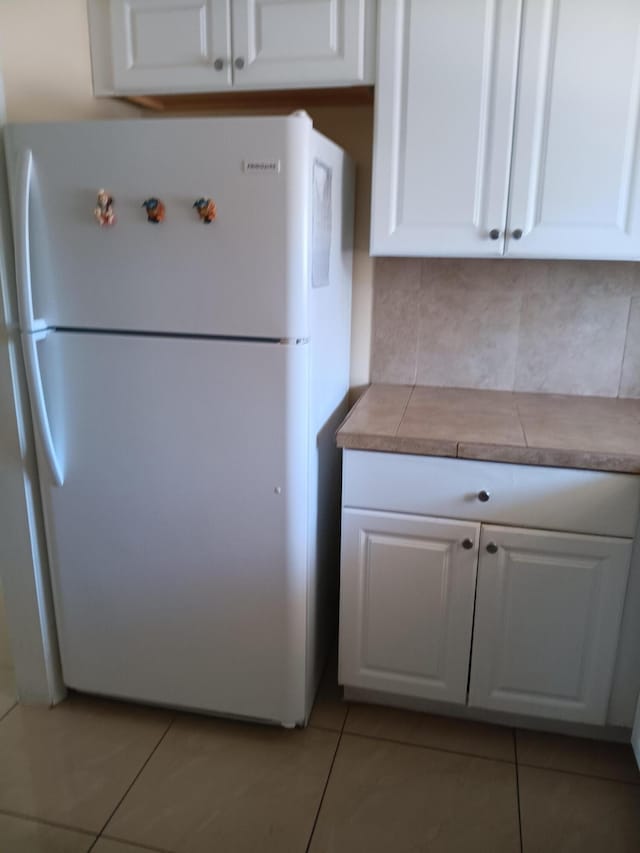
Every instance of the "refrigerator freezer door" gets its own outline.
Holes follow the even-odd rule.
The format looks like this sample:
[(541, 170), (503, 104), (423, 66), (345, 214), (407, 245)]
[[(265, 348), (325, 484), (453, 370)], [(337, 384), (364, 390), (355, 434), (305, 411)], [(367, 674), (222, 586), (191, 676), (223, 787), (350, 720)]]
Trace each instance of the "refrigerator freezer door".
[(304, 718), (306, 567), (306, 411), (307, 347), (143, 336), (54, 332), (38, 344), (45, 394), (49, 400), (53, 439), (65, 467), (65, 483), (58, 489), (41, 477), (56, 612), (65, 684), (84, 691), (182, 707), (291, 723)]
[[(57, 327), (169, 332), (282, 339), (307, 337), (307, 269), (311, 123), (304, 115), (285, 118), (235, 118), (123, 121), (18, 125), (7, 128), (7, 159), (16, 219), (25, 190), (20, 184), (19, 165), (31, 150), (34, 164), (30, 177), (28, 219), (34, 315)], [(100, 188), (113, 198), (114, 225), (100, 225), (93, 214)], [(218, 211), (215, 221), (206, 224), (193, 204), (201, 198), (212, 198)], [(155, 197), (164, 204), (164, 220), (150, 223), (142, 202)], [(18, 230), (16, 240), (25, 240)]]

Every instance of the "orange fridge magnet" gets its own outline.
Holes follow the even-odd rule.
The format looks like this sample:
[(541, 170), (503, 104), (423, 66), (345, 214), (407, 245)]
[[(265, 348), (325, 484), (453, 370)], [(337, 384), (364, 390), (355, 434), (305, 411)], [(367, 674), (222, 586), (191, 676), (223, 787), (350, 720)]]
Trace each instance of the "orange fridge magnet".
[(208, 224), (214, 221), (217, 213), (215, 204), (213, 200), (209, 198), (200, 198), (194, 202), (193, 207), (197, 209), (198, 214), (200, 218), (204, 223)]
[(96, 206), (94, 209), (94, 216), (101, 226), (109, 226), (115, 224), (115, 216), (113, 208), (114, 203), (113, 198), (105, 189), (101, 188), (97, 194)]
[(147, 199), (143, 202), (142, 207), (146, 208), (148, 222), (159, 223), (163, 221), (165, 217), (165, 204), (157, 198), (152, 197)]

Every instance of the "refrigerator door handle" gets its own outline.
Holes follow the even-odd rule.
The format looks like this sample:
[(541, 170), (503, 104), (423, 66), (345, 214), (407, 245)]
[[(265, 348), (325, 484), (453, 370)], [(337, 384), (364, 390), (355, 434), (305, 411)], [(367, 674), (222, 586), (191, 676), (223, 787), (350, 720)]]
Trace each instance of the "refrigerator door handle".
[(37, 349), (37, 342), (49, 336), (49, 329), (31, 333), (23, 333), (21, 337), (28, 389), (31, 402), (35, 432), (40, 441), (43, 452), (52, 481), (57, 486), (62, 486), (64, 481), (62, 469), (55, 449), (47, 411)]
[(16, 272), (19, 316), (22, 330), (27, 333), (39, 331), (46, 328), (46, 321), (34, 319), (32, 292), (30, 255), (30, 233), (29, 206), (33, 167), (33, 157), (31, 149), (25, 149), (20, 154), (18, 162), (16, 190), (14, 198), (15, 247)]

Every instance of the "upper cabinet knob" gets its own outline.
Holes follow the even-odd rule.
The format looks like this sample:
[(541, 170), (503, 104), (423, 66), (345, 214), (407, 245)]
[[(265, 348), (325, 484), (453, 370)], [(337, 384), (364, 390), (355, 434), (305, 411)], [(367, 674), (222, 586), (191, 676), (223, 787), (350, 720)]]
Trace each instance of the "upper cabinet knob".
[(469, 550), (472, 549), (474, 544), (472, 539), (468, 538), (466, 538), (461, 542), (462, 546), (465, 550)]
[(490, 492), (489, 492), (485, 490), (480, 490), (477, 496), (479, 501), (484, 502), (488, 502), (490, 498)]
[(522, 239), (523, 233), (522, 229), (515, 229), (512, 233), (512, 235), (513, 239), (518, 240)]
[(493, 554), (497, 553), (498, 549), (498, 547), (496, 543), (491, 541), (487, 544), (486, 549), (488, 553)]
[(223, 70), (225, 64), (223, 59), (221, 58), (217, 58), (213, 63), (215, 71), (219, 71)]
[(244, 68), (245, 62), (244, 58), (240, 57), (239, 57), (235, 59), (235, 65), (236, 69), (241, 70)]
[(489, 233), (490, 239), (493, 240), (498, 240), (500, 236), (500, 232), (501, 233), (499, 229), (492, 229)]

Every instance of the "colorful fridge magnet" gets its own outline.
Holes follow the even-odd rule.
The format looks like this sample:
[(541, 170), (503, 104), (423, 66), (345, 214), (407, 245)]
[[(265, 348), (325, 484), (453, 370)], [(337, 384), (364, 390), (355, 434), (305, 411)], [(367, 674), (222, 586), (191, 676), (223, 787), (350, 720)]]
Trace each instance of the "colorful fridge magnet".
[(94, 209), (94, 215), (101, 226), (109, 226), (115, 224), (115, 215), (113, 209), (114, 199), (105, 189), (101, 188), (97, 194), (96, 206)]
[(151, 197), (143, 202), (142, 207), (146, 208), (148, 222), (159, 223), (163, 221), (165, 217), (165, 204), (157, 198)]
[(197, 209), (198, 214), (200, 218), (204, 223), (208, 224), (214, 221), (217, 213), (216, 206), (213, 200), (209, 198), (200, 198), (194, 202), (193, 207)]

